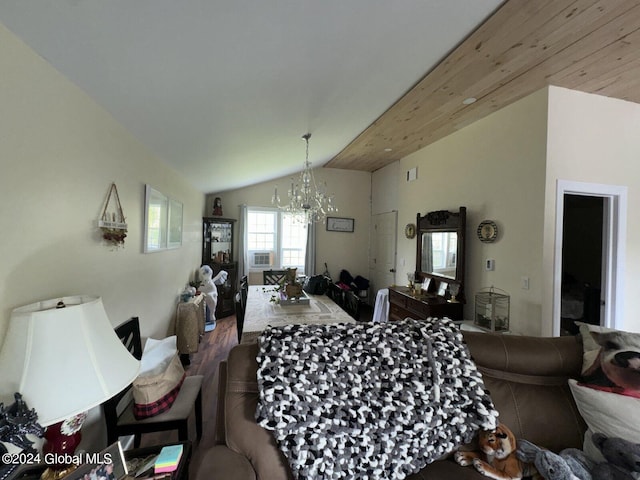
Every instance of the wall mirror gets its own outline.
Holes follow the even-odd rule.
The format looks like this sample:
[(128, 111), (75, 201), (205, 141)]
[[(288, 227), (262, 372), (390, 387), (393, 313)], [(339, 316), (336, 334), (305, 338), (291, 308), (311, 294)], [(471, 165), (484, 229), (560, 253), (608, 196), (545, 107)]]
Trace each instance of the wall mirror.
[(433, 292), (438, 292), (441, 284), (447, 284), (450, 294), (455, 295), (460, 300), (464, 299), (463, 288), (464, 284), (465, 248), (466, 207), (460, 207), (459, 212), (443, 210), (428, 212), (425, 216), (417, 215), (417, 244), (416, 267), (416, 279), (422, 281), (426, 278), (433, 279)]
[(143, 251), (146, 253), (154, 252), (174, 248), (178, 248), (182, 242), (183, 214), (183, 204), (177, 200), (171, 199), (159, 191), (149, 185), (145, 185), (144, 235)]

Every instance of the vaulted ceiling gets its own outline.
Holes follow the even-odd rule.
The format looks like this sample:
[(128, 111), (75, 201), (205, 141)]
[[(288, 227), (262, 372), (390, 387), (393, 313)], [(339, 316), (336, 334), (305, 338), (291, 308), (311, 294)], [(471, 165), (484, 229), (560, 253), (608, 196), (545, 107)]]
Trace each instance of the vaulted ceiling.
[[(375, 171), (549, 84), (640, 102), (640, 3), (636, 0), (405, 0), (398, 2), (386, 0), (261, 0), (135, 0), (3, 0), (0, 4), (0, 22), (103, 107), (159, 157), (183, 173), (192, 184), (204, 192), (217, 192), (291, 174), (300, 169), (304, 154), (303, 134), (311, 131), (310, 160), (317, 166)], [(462, 102), (475, 97), (475, 103)]]

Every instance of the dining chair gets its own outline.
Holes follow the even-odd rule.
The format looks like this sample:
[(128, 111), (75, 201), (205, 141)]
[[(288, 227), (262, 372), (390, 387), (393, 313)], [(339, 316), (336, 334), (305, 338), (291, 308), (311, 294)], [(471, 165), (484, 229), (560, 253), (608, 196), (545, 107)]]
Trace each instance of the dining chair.
[[(169, 410), (154, 416), (139, 420), (133, 414), (133, 399), (132, 384), (116, 395), (102, 404), (106, 423), (108, 444), (112, 444), (122, 436), (134, 435), (134, 447), (139, 447), (142, 433), (178, 430), (179, 441), (185, 441), (189, 439), (188, 432), (189, 418), (191, 413), (195, 408), (196, 432), (198, 440), (202, 437), (202, 375), (187, 375), (184, 380), (177, 397)], [(116, 333), (123, 343), (131, 353), (138, 360), (142, 358), (142, 347), (139, 322), (138, 317), (133, 317), (115, 328)]]
[(276, 285), (280, 284), (285, 278), (287, 274), (287, 270), (275, 270), (267, 270), (263, 271), (263, 285)]
[(331, 282), (328, 287), (327, 292), (327, 296), (332, 299), (335, 303), (341, 307), (344, 307), (345, 303), (345, 294), (344, 290), (337, 285), (335, 283)]
[(247, 298), (248, 294), (248, 279), (246, 275), (242, 277), (240, 285), (240, 291), (236, 293), (235, 304), (236, 316), (236, 320), (238, 343), (240, 343), (242, 335), (244, 323), (244, 319), (246, 307)]
[(357, 321), (360, 317), (360, 300), (356, 294), (352, 291), (346, 291), (344, 294), (344, 310), (353, 318)]

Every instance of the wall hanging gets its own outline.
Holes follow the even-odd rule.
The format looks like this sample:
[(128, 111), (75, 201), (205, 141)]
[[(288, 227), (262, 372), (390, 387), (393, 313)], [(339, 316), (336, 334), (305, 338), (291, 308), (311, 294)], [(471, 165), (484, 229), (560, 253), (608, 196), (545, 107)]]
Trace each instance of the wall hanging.
[(97, 224), (102, 231), (103, 239), (112, 246), (117, 247), (123, 246), (127, 233), (127, 226), (118, 193), (115, 183), (112, 183), (100, 218)]

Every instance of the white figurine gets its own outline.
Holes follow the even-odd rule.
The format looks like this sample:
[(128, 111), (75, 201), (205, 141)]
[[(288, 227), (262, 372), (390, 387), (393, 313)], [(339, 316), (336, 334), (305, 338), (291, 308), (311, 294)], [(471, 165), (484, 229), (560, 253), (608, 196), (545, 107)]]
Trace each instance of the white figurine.
[(229, 272), (222, 270), (213, 278), (213, 271), (209, 265), (202, 265), (199, 271), (201, 279), (201, 283), (199, 289), (205, 296), (205, 301), (210, 312), (210, 319), (214, 326), (216, 321), (215, 314), (218, 294), (216, 285), (220, 285), (225, 283)]

